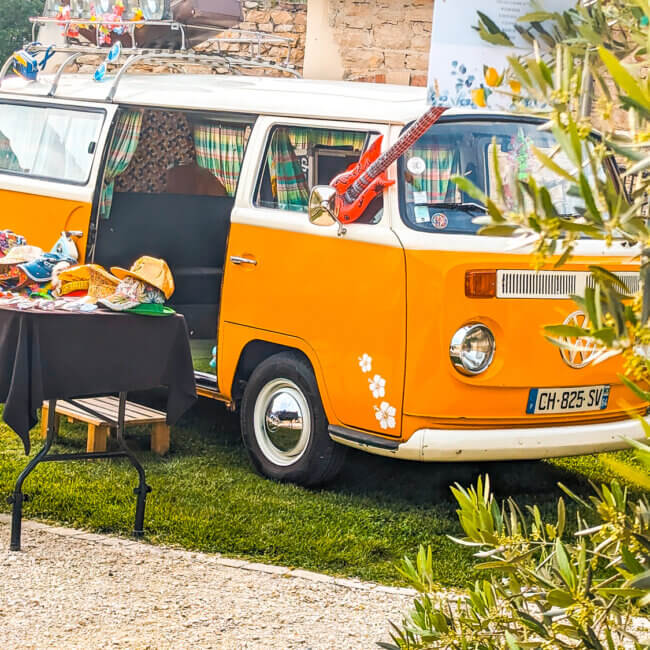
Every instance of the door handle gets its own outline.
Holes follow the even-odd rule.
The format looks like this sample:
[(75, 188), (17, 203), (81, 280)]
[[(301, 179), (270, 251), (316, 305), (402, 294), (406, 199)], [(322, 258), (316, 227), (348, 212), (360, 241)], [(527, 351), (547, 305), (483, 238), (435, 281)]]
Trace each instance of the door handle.
[(257, 265), (257, 260), (246, 257), (236, 256), (231, 256), (230, 259), (231, 262), (237, 265), (246, 264)]

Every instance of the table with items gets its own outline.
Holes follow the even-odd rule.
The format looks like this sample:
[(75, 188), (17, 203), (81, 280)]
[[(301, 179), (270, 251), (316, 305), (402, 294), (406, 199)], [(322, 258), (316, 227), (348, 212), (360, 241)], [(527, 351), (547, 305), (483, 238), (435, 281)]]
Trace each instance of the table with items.
[[(146, 495), (149, 491), (143, 467), (124, 441), (126, 398), (128, 392), (167, 387), (167, 424), (174, 424), (197, 398), (187, 325), (183, 317), (164, 304), (174, 291), (173, 276), (164, 260), (144, 256), (137, 260), (130, 269), (111, 268), (110, 272), (95, 264), (71, 266), (73, 259), (56, 271), (57, 253), (44, 254), (14, 239), (13, 246), (5, 246), (8, 230), (0, 232), (0, 314), (0, 403), (5, 403), (3, 419), (22, 439), (26, 455), (30, 452), (29, 430), (38, 422), (38, 409), (47, 401), (48, 426), (44, 445), (28, 463), (16, 481), (10, 500), (12, 504), (11, 550), (20, 550), (22, 509), (26, 496), (22, 490), (25, 479), (41, 462), (126, 457), (138, 472), (134, 534), (142, 536)], [(84, 396), (119, 394), (117, 418), (107, 423), (116, 430), (117, 449), (79, 453), (49, 454), (56, 432), (56, 401), (63, 400), (92, 415), (107, 419), (77, 400)]]

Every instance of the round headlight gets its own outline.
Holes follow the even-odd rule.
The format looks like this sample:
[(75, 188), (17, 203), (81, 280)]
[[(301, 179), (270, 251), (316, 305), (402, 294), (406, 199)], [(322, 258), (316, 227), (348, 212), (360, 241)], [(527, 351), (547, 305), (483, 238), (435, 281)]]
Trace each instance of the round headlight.
[(456, 370), (466, 375), (474, 375), (479, 374), (486, 370), (493, 360), (495, 349), (495, 342), (493, 334), (485, 325), (478, 323), (473, 323), (460, 328), (453, 336), (450, 345), (450, 359)]

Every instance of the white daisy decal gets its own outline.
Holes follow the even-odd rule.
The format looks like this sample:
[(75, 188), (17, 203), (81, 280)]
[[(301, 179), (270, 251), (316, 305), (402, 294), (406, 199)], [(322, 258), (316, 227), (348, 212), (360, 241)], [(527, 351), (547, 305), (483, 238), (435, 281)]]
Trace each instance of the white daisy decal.
[(379, 408), (374, 406), (376, 418), (379, 422), (382, 429), (393, 429), (396, 425), (395, 414), (396, 416), (396, 409), (387, 402), (385, 401), (381, 403)]
[(368, 378), (369, 384), (369, 388), (372, 393), (374, 398), (377, 399), (385, 396), (385, 390), (386, 380), (376, 373), (373, 378)]
[(358, 357), (360, 369), (364, 373), (370, 372), (372, 368), (372, 357), (365, 353), (360, 357)]

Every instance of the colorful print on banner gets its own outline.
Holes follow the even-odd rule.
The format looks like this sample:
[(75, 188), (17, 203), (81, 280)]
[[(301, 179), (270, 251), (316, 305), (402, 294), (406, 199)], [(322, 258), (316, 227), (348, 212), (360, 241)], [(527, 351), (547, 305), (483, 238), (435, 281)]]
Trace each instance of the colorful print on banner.
[[(512, 99), (510, 95), (494, 88), (500, 84), (509, 56), (525, 56), (532, 50), (513, 27), (520, 16), (542, 8), (548, 11), (565, 11), (575, 6), (578, 0), (539, 0), (535, 3), (531, 0), (436, 0), (434, 8), (428, 79), (428, 100), (435, 105), (465, 108), (484, 108), (507, 110), (512, 109)], [(485, 13), (507, 34), (516, 47), (493, 46), (482, 40), (476, 28), (479, 21), (478, 12)], [(516, 95), (519, 91), (517, 87), (510, 86), (507, 90)]]

